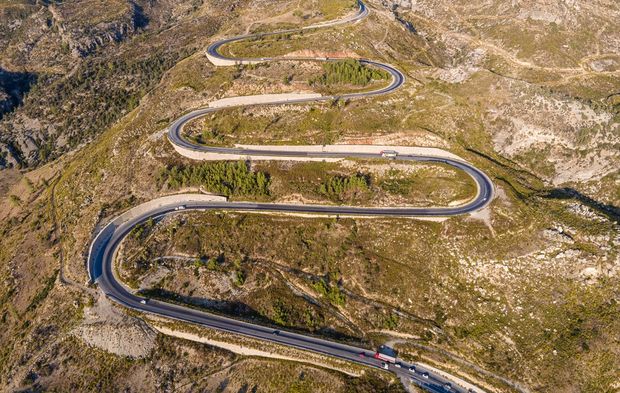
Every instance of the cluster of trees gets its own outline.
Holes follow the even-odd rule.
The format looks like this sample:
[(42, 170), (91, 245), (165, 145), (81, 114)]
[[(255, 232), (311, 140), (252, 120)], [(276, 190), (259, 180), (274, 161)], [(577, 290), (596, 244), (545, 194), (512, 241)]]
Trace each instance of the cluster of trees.
[(353, 195), (358, 192), (369, 190), (370, 180), (368, 175), (358, 173), (352, 176), (334, 176), (322, 183), (319, 189), (319, 192), (331, 199), (339, 200), (341, 201)]
[(159, 185), (166, 185), (171, 188), (177, 188), (191, 186), (200, 186), (210, 192), (221, 194), (227, 196), (265, 196), (269, 195), (269, 188), (270, 180), (267, 174), (260, 172), (252, 172), (244, 161), (236, 162), (218, 162), (212, 163), (206, 162), (198, 165), (184, 166), (169, 166), (161, 170), (158, 179)]
[(328, 62), (323, 65), (324, 73), (321, 75), (310, 79), (308, 84), (313, 85), (351, 84), (356, 85), (365, 86), (373, 80), (382, 80), (389, 79), (389, 74), (382, 70), (372, 68), (361, 64), (358, 60), (353, 59), (341, 60), (343, 61)]

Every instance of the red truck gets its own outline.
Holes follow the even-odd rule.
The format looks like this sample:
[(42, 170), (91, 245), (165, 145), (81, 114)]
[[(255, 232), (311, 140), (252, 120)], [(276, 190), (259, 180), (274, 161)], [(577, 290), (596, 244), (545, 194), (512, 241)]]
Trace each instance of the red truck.
[(385, 345), (381, 345), (378, 349), (374, 356), (374, 358), (382, 360), (386, 362), (392, 363), (395, 364), (396, 362), (397, 355), (396, 351), (392, 348)]

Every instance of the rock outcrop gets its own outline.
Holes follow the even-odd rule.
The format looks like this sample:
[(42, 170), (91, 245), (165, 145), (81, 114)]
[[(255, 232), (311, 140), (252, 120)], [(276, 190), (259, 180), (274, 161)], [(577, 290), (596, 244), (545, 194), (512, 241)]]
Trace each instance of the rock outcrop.
[(64, 44), (68, 46), (73, 57), (86, 57), (98, 49), (111, 43), (117, 43), (136, 33), (138, 29), (146, 24), (145, 19), (142, 15), (139, 7), (132, 3), (123, 3), (116, 12), (106, 17), (93, 20), (89, 23), (85, 23), (73, 9), (75, 5), (63, 5), (50, 5), (49, 10)]

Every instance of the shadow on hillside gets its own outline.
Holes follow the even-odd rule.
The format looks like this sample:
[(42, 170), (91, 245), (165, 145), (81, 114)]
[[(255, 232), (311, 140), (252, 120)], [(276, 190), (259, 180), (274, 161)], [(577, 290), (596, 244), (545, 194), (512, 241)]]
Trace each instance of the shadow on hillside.
[(134, 24), (137, 29), (142, 29), (146, 27), (149, 23), (150, 21), (148, 17), (144, 12), (144, 11), (143, 7), (135, 3), (133, 3), (134, 9)]
[(0, 118), (1, 120), (6, 113), (10, 112), (23, 103), (23, 99), (37, 79), (36, 75), (32, 73), (22, 72), (14, 72), (6, 70), (0, 67)]
[[(620, 224), (620, 208), (616, 206), (599, 202), (581, 193), (574, 188), (566, 187), (544, 191), (536, 195), (549, 199), (556, 199), (561, 200), (574, 199), (587, 206), (606, 217), (610, 220)], [(514, 169), (483, 153), (473, 149), (466, 149), (472, 153), (484, 158), (501, 167), (513, 170), (517, 177), (521, 179), (526, 187), (530, 187), (526, 177), (532, 177), (543, 181), (530, 173), (521, 169)], [(523, 199), (525, 197), (522, 194), (513, 188), (519, 198)]]
[(311, 330), (296, 326), (284, 326), (264, 315), (245, 303), (237, 301), (231, 301), (208, 299), (200, 297), (182, 296), (174, 292), (159, 288), (154, 289), (140, 290), (138, 294), (145, 297), (172, 303), (180, 304), (191, 308), (200, 310), (257, 324), (268, 327), (273, 327), (275, 330), (281, 328), (294, 332), (312, 335), (323, 338), (331, 339), (352, 344), (358, 344), (366, 342), (362, 338), (352, 336), (339, 332), (327, 327), (316, 330)]
[(546, 193), (543, 197), (551, 199), (559, 199), (563, 200), (568, 199), (574, 199), (578, 201), (605, 216), (612, 221), (620, 224), (620, 208), (610, 204), (604, 204), (589, 197), (572, 188), (567, 187), (563, 188), (554, 189)]

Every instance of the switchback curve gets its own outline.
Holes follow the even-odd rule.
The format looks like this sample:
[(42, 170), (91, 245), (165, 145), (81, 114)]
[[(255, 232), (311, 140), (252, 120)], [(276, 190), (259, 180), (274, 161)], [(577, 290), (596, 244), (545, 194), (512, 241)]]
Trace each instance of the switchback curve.
[[(114, 256), (122, 241), (133, 228), (149, 219), (157, 219), (180, 211), (197, 210), (261, 211), (291, 213), (314, 213), (326, 215), (418, 217), (423, 216), (450, 216), (469, 213), (485, 207), (493, 198), (493, 184), (485, 174), (466, 161), (444, 157), (397, 154), (396, 160), (427, 162), (447, 164), (464, 171), (475, 180), (478, 188), (477, 196), (466, 204), (458, 207), (424, 208), (407, 207), (399, 208), (383, 208), (315, 205), (299, 205), (214, 201), (201, 200), (192, 194), (179, 195), (172, 199), (164, 197), (136, 207), (113, 220), (96, 234), (89, 250), (88, 261), (88, 270), (91, 281), (96, 282), (107, 297), (124, 306), (139, 311), (298, 348), (347, 360), (371, 367), (380, 367), (380, 361), (372, 357), (372, 352), (365, 349), (286, 331), (275, 331), (271, 328), (164, 302), (153, 300), (146, 301), (127, 290), (115, 277), (113, 271)], [(221, 108), (207, 108), (193, 111), (179, 118), (169, 127), (168, 138), (177, 151), (189, 151), (208, 152), (231, 156), (259, 157), (266, 160), (270, 157), (313, 158), (382, 158), (381, 153), (355, 152), (342, 152), (290, 151), (212, 147), (192, 144), (181, 135), (184, 124)], [(368, 8), (359, 0), (359, 11), (350, 17), (303, 28), (235, 37), (221, 40), (208, 47), (207, 55), (211, 61), (220, 65), (246, 64), (276, 60), (272, 58), (246, 59), (228, 59), (218, 52), (222, 45), (239, 40), (356, 22), (368, 15)], [(407, 369), (411, 365), (401, 361), (403, 368), (390, 368), (396, 374), (409, 378), (420, 387), (432, 392), (447, 392), (446, 384), (452, 383), (451, 391), (465, 392), (468, 388), (454, 384), (454, 380), (417, 364), (417, 373), (410, 373)], [(275, 101), (267, 103), (271, 105), (325, 101), (337, 98), (358, 98), (387, 94), (403, 85), (405, 76), (393, 66), (361, 58), (361, 63), (380, 68), (390, 73), (392, 80), (388, 86), (372, 91), (306, 99)], [(333, 61), (328, 59), (285, 58), (288, 60), (312, 60)]]

